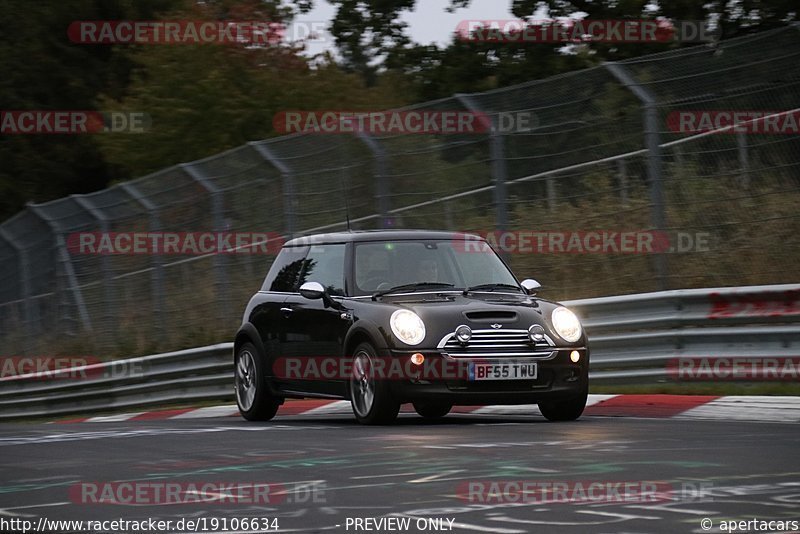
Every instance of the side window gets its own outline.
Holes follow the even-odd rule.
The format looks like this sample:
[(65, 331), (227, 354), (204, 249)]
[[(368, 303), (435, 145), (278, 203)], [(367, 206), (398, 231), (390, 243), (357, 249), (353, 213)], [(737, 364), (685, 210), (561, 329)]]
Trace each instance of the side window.
[(298, 283), (305, 258), (308, 251), (308, 247), (289, 247), (283, 248), (273, 263), (269, 271), (262, 287), (262, 291), (289, 292), (295, 292), (300, 283)]
[(311, 247), (304, 263), (305, 267), (302, 272), (298, 286), (309, 281), (316, 281), (323, 285), (330, 295), (344, 296), (345, 244), (334, 244), (332, 245), (316, 245)]

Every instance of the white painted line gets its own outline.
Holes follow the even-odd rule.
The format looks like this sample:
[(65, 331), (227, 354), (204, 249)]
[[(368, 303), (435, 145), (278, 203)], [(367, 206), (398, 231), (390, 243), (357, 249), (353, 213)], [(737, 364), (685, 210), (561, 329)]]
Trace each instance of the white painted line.
[(36, 508), (49, 507), (69, 505), (73, 503), (67, 502), (56, 502), (52, 503), (47, 503), (28, 505), (20, 506), (5, 508), (5, 510), (16, 510)]
[[(490, 415), (535, 415), (540, 416), (541, 414), (537, 404), (526, 404), (522, 405), (496, 405), (484, 406), (473, 411), (471, 414)], [(586, 407), (592, 406), (609, 399), (616, 397), (620, 395), (612, 395), (590, 394), (588, 397)]]
[(496, 405), (484, 406), (473, 411), (469, 414), (496, 415), (541, 415), (537, 404), (525, 404), (521, 405)]
[(407, 472), (403, 473), (397, 473), (374, 475), (369, 475), (349, 477), (352, 479), (360, 479), (381, 478), (403, 476), (415, 476), (419, 473), (413, 472)]
[(800, 397), (792, 396), (747, 396), (744, 395), (740, 396), (726, 396), (716, 400), (724, 400), (730, 402), (761, 403), (768, 404), (777, 404), (800, 407)]
[(169, 419), (188, 419), (205, 418), (229, 416), (238, 414), (238, 408), (234, 405), (225, 405), (223, 406), (214, 406), (201, 408), (173, 416)]
[(620, 396), (616, 394), (589, 394), (588, 397), (586, 406), (592, 406), (600, 403), (607, 400)]
[(424, 483), (440, 479), (445, 476), (463, 472), (467, 470), (461, 469), (457, 469), (453, 470), (449, 470), (427, 476), (425, 477), (407, 481), (409, 483)]
[(338, 401), (335, 401), (320, 407), (310, 409), (297, 415), (318, 415), (341, 414), (348, 414), (352, 413), (351, 405), (350, 401), (342, 400)]
[[(726, 396), (687, 410), (673, 417), (679, 419), (701, 419), (776, 422), (800, 422), (800, 397), (790, 396)], [(537, 404), (523, 405), (492, 405), (479, 407), (465, 415), (510, 416), (542, 416)], [(225, 405), (199, 408), (167, 418), (170, 419), (196, 419), (222, 417), (238, 415), (237, 405)], [(290, 416), (307, 416), (348, 415), (352, 413), (350, 401), (338, 400)], [(149, 412), (130, 413), (91, 417), (80, 422), (123, 422)], [(612, 395), (590, 394), (587, 400), (587, 408), (621, 395)], [(461, 415), (458, 411), (454, 415)]]
[(705, 419), (751, 421), (794, 422), (800, 422), (800, 397), (785, 397), (728, 396), (717, 399), (703, 405), (688, 410), (675, 417), (679, 419)]
[(136, 412), (134, 413), (130, 413), (120, 414), (105, 416), (99, 416), (88, 418), (83, 422), (120, 422), (125, 421), (142, 414), (146, 412)]

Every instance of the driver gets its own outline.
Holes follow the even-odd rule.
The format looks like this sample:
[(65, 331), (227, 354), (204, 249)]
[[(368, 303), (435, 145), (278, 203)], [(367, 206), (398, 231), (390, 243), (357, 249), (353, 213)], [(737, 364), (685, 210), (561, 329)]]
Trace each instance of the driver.
[(416, 281), (421, 282), (439, 282), (438, 273), (438, 263), (434, 260), (421, 260), (418, 265), (417, 273), (418, 277)]

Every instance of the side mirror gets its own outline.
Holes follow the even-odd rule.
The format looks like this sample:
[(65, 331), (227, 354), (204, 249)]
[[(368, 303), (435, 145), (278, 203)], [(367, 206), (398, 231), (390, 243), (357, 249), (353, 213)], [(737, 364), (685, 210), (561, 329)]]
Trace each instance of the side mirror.
[(313, 300), (322, 298), (325, 294), (325, 288), (321, 284), (317, 282), (312, 281), (310, 282), (304, 282), (299, 289), (299, 293), (305, 298)]
[(537, 281), (533, 279), (526, 279), (521, 282), (521, 284), (526, 293), (530, 295), (535, 295), (540, 287), (541, 289), (541, 284)]

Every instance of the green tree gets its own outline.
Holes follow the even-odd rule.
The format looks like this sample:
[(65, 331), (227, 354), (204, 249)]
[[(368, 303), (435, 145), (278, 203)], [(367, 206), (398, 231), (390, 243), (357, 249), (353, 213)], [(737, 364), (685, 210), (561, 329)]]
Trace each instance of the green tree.
[(405, 11), (413, 9), (416, 0), (334, 0), (330, 2), (338, 8), (330, 29), (342, 58), (343, 67), (361, 74), (370, 86), (375, 83), (380, 59), (393, 48), (411, 43), (405, 33), (406, 24), (399, 20), (399, 16)]
[[(126, 55), (115, 53), (110, 47), (81, 45), (70, 42), (66, 33), (70, 23), (77, 20), (120, 19), (154, 19), (157, 13), (178, 4), (177, 0), (160, 0), (89, 2), (78, 0), (45, 3), (22, 0), (7, 0), (3, 5), (3, 16), (0, 23), (0, 107), (4, 110), (96, 110), (96, 96), (100, 91), (112, 95), (121, 95), (127, 84), (133, 64)], [(107, 182), (106, 164), (92, 136), (44, 135), (3, 135), (0, 149), (0, 220), (7, 218), (21, 209), (27, 200), (44, 201), (74, 193), (89, 192), (103, 187)]]

